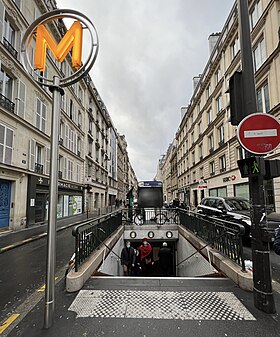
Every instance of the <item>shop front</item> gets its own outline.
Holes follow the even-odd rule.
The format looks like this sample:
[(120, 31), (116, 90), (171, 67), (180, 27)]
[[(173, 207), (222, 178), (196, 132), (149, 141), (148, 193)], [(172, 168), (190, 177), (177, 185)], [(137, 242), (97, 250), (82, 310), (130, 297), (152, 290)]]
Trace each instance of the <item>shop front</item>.
[[(27, 224), (30, 225), (37, 223), (42, 223), (48, 221), (49, 193), (49, 180), (48, 178), (32, 175), (30, 175), (28, 181), (28, 193), (27, 216)], [(83, 213), (83, 186), (77, 184), (59, 181), (58, 184), (57, 216), (58, 219), (77, 215)]]

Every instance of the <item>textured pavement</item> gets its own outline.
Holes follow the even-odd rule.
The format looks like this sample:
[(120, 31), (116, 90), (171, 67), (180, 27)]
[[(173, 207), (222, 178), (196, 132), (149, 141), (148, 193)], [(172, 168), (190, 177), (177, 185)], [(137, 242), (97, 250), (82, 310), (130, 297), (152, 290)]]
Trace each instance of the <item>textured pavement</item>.
[[(278, 314), (266, 314), (256, 309), (253, 304), (253, 294), (239, 289), (231, 280), (214, 278), (124, 278), (120, 277), (112, 278), (107, 277), (99, 278), (94, 277), (87, 281), (82, 291), (71, 294), (65, 293), (62, 281), (57, 288), (54, 325), (48, 330), (43, 330), (44, 300), (40, 301), (22, 320), (14, 323), (14, 327), (7, 336), (22, 336), (35, 337), (46, 336), (50, 337), (59, 336), (133, 336), (137, 337), (202, 336), (238, 336), (275, 337), (280, 335), (280, 320)], [(280, 294), (275, 292), (276, 309), (280, 312)]]

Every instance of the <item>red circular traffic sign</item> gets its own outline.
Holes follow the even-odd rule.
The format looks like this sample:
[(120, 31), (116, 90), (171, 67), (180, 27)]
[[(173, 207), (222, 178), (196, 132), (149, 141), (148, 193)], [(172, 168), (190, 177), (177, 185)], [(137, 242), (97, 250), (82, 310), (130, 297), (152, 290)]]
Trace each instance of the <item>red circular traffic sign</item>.
[(280, 142), (280, 124), (278, 120), (273, 116), (265, 113), (257, 113), (246, 116), (241, 122), (238, 127), (237, 132), (238, 139), (241, 145), (248, 151), (254, 154), (262, 155), (271, 152), (277, 148)]

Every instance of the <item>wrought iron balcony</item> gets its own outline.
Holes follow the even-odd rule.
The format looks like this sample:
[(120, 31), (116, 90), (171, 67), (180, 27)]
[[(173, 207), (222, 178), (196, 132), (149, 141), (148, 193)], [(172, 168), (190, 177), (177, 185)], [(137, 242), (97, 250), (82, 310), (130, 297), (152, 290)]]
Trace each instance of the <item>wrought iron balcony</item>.
[(35, 172), (42, 174), (43, 174), (43, 165), (39, 164), (40, 163), (35, 163)]
[(15, 59), (16, 57), (17, 59), (18, 53), (17, 51), (10, 42), (4, 37), (3, 38), (3, 43), (5, 47)]
[(6, 97), (4, 95), (0, 94), (0, 105), (4, 108), (13, 113), (14, 113), (15, 103), (14, 103)]
[(62, 179), (62, 171), (58, 171), (58, 179)]

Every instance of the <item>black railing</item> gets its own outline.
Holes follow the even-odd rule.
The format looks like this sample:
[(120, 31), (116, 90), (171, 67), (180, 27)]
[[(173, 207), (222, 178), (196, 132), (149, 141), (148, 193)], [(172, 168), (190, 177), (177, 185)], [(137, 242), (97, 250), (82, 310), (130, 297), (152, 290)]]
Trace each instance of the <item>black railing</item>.
[(42, 174), (43, 174), (43, 165), (39, 164), (40, 163), (35, 163), (35, 172)]
[(62, 179), (62, 171), (58, 171), (58, 179)]
[(3, 44), (8, 51), (9, 51), (12, 56), (14, 56), (14, 58), (17, 58), (18, 53), (17, 51), (9, 41), (4, 37), (3, 38)]
[(179, 214), (177, 208), (135, 208), (131, 209), (122, 209), (122, 223), (125, 225), (152, 225), (175, 224), (179, 224)]
[(13, 113), (14, 113), (15, 103), (14, 103), (6, 97), (4, 95), (0, 94), (0, 105), (9, 111)]
[(75, 271), (77, 272), (80, 265), (113, 233), (118, 227), (122, 225), (122, 215), (121, 211), (117, 211), (95, 219), (74, 227), (72, 231), (72, 235), (75, 236)]
[(243, 225), (219, 219), (214, 217), (210, 217), (197, 213), (179, 210), (180, 221), (181, 225), (195, 234), (195, 235), (226, 256), (242, 267), (242, 271), (245, 271), (245, 267), (243, 251), (243, 247), (242, 238), (245, 233), (245, 229)]

